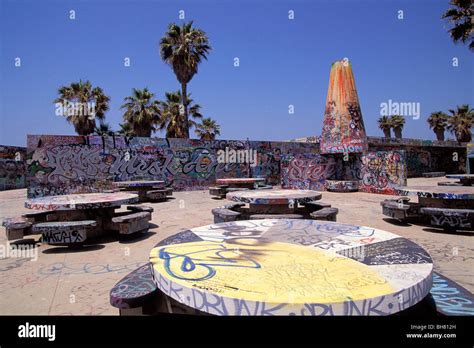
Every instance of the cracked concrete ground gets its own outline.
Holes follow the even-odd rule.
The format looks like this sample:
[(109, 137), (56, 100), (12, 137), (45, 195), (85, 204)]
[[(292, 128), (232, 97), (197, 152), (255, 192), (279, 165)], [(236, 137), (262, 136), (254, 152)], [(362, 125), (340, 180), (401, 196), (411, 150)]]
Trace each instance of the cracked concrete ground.
[[(192, 192), (174, 192), (174, 198), (166, 202), (156, 203), (146, 203), (155, 209), (152, 219), (153, 226), (148, 233), (137, 239), (119, 241), (116, 237), (107, 237), (81, 249), (74, 250), (37, 243), (38, 258), (35, 262), (26, 258), (10, 257), (0, 259), (0, 314), (25, 315), (118, 315), (118, 310), (109, 304), (109, 291), (117, 281), (141, 265), (147, 262), (149, 253), (153, 246), (161, 240), (182, 230), (213, 223), (212, 208), (226, 204), (226, 200), (213, 200), (207, 191), (194, 191)], [(447, 233), (441, 230), (422, 226), (394, 224), (382, 214), (380, 202), (391, 196), (363, 193), (351, 193), (345, 194), (324, 192), (322, 200), (339, 209), (338, 222), (369, 226), (385, 230), (410, 239), (424, 247), (432, 256), (436, 270), (474, 292), (474, 233)], [(18, 216), (28, 211), (23, 205), (26, 195), (26, 189), (0, 192), (0, 220), (6, 217)], [(445, 178), (409, 178), (409, 185), (436, 185), (437, 181), (445, 181)], [(5, 228), (0, 228), (0, 244), (6, 245)], [(39, 235), (35, 235), (22, 242), (38, 242)]]

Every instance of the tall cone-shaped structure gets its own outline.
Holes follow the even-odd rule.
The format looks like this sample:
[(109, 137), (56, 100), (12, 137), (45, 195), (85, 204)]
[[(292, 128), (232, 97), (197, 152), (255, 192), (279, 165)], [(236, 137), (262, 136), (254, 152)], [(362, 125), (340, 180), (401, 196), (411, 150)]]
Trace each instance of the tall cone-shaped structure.
[(348, 59), (333, 62), (331, 69), (329, 84), (325, 110), (323, 127), (320, 144), (322, 154), (337, 153), (359, 153), (364, 152), (368, 149), (366, 134), (351, 65)]

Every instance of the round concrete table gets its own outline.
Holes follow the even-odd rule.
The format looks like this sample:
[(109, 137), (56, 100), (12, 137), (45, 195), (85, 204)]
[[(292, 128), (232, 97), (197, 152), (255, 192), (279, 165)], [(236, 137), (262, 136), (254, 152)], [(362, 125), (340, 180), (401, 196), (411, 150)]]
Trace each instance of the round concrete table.
[[(138, 195), (136, 194), (121, 192), (114, 193), (97, 193), (75, 194), (56, 196), (50, 196), (25, 200), (25, 207), (31, 209), (43, 211), (49, 215), (46, 221), (54, 221), (53, 225), (59, 225), (63, 222), (61, 229), (63, 231), (71, 226), (75, 226), (73, 222), (83, 223), (90, 221), (95, 221), (95, 225), (86, 232), (82, 232), (84, 239), (102, 235), (106, 231), (116, 229), (112, 220), (115, 216), (115, 209), (124, 204), (134, 203), (138, 202)], [(55, 240), (64, 240), (63, 233), (59, 233), (60, 236), (55, 237)], [(50, 234), (57, 234), (57, 230), (51, 229)], [(55, 229), (60, 228), (56, 226)], [(43, 232), (43, 238), (45, 237)]]
[(252, 184), (261, 182), (265, 182), (266, 178), (224, 178), (220, 179), (216, 179), (216, 183), (222, 185), (241, 184), (249, 183)]
[(139, 197), (139, 201), (142, 202), (148, 201), (147, 195), (147, 191), (158, 188), (164, 188), (165, 182), (161, 180), (137, 180), (135, 181), (130, 181), (114, 182), (114, 186), (118, 187), (128, 191), (136, 191)]
[(278, 189), (273, 190), (259, 190), (249, 191), (231, 192), (226, 195), (226, 198), (230, 200), (243, 203), (247, 203), (255, 205), (285, 205), (308, 202), (321, 199), (322, 195), (320, 192), (311, 190), (300, 190)]
[(321, 192), (310, 190), (271, 189), (273, 190), (261, 190), (245, 191), (231, 192), (227, 193), (226, 198), (233, 201), (241, 203), (249, 203), (249, 213), (266, 214), (291, 214), (295, 212), (300, 204), (321, 199), (322, 195)]
[(446, 178), (459, 179), (459, 181), (462, 185), (466, 186), (470, 186), (474, 185), (474, 174), (450, 174), (446, 175)]
[(388, 232), (368, 227), (313, 220), (285, 220), (267, 219), (215, 224), (183, 231), (160, 242), (150, 253), (155, 283), (162, 292), (181, 303), (200, 311), (218, 315), (390, 315), (409, 308), (425, 298), (432, 286), (433, 263), (429, 254), (420, 246), (409, 240)]
[(42, 210), (73, 210), (90, 209), (113, 208), (119, 207), (123, 204), (135, 203), (138, 202), (138, 195), (124, 192), (117, 192), (115, 193), (97, 193), (75, 194), (43, 197), (39, 198), (29, 199), (25, 201), (25, 207), (29, 209)]
[(423, 207), (454, 208), (461, 208), (470, 209), (474, 208), (474, 187), (450, 186), (408, 186), (408, 187), (396, 189), (396, 194), (400, 196), (417, 196), (420, 204)]
[(219, 185), (227, 185), (232, 188), (251, 188), (249, 189), (257, 188), (259, 184), (264, 184), (266, 180), (265, 178), (222, 178), (220, 179), (216, 179), (216, 184)]
[(130, 181), (114, 182), (114, 185), (118, 187), (125, 188), (132, 188), (151, 187), (157, 187), (155, 186), (162, 187), (165, 183), (165, 182), (161, 180), (147, 181), (143, 181), (137, 180), (139, 181)]

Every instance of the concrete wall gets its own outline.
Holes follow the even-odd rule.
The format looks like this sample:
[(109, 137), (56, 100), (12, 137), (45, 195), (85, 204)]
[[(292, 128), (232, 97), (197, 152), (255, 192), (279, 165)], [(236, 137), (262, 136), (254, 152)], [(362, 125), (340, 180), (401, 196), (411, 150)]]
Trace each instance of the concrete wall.
[(283, 158), (281, 164), (281, 184), (282, 188), (291, 189), (299, 189), (324, 190), (326, 180), (336, 175), (336, 161), (334, 157), (318, 154), (304, 153), (306, 154), (288, 155)]
[[(395, 151), (402, 150), (406, 152), (407, 168), (408, 177), (420, 177), (424, 172), (439, 171), (443, 171), (447, 173), (466, 173), (466, 153), (467, 143), (460, 144), (455, 141), (436, 141), (417, 139), (400, 139), (368, 136), (368, 141), (369, 151), (373, 152), (380, 151)], [(294, 141), (318, 144), (320, 138), (315, 136), (300, 138)]]
[(383, 151), (404, 150), (406, 154), (408, 177), (417, 177), (426, 172), (438, 171), (442, 171), (453, 174), (466, 172), (466, 144), (462, 144), (452, 141), (446, 141), (442, 142), (416, 139), (387, 139), (379, 137), (368, 137), (369, 145), (369, 151)]
[[(335, 156), (335, 173), (327, 171), (331, 166), (317, 168), (310, 164), (315, 161), (322, 165), (329, 157), (320, 156), (318, 137), (313, 137), (307, 142), (282, 142), (226, 140), (204, 141), (192, 139), (132, 138), (125, 137), (29, 135), (27, 141), (27, 174), (28, 196), (33, 197), (81, 192), (95, 192), (111, 188), (111, 182), (138, 179), (161, 179), (176, 190), (206, 189), (215, 182), (215, 178), (228, 177), (266, 177), (270, 184), (282, 184), (287, 187), (304, 187), (321, 189), (322, 176), (332, 175), (336, 180), (346, 176), (363, 180), (364, 176), (368, 177), (374, 173), (363, 171), (362, 156), (351, 154), (348, 162), (343, 162)], [(406, 176), (400, 174), (406, 159), (408, 177), (418, 176), (427, 171), (444, 171), (448, 173), (464, 173), (466, 165), (466, 146), (451, 142), (440, 142), (411, 139), (401, 140), (369, 137), (369, 153), (387, 152), (396, 153), (403, 157), (396, 166), (390, 161), (396, 157), (372, 157), (371, 165), (376, 167), (374, 163), (384, 163), (378, 170), (388, 176), (388, 187), (397, 184), (397, 179), (404, 181)], [(228, 163), (218, 163), (218, 150), (254, 150), (257, 155), (257, 164), (254, 168), (250, 164)], [(304, 182), (301, 177), (319, 177), (319, 179)], [(382, 178), (378, 185), (384, 184), (387, 178)], [(364, 189), (375, 191), (375, 185), (371, 190), (367, 184)], [(373, 177), (366, 182), (377, 182)], [(299, 162), (289, 163), (296, 158)], [(283, 177), (281, 171), (286, 173)]]
[(406, 185), (407, 174), (406, 165), (406, 156), (404, 151), (375, 151), (361, 156), (351, 155), (348, 161), (344, 161), (339, 157), (329, 155), (309, 154), (288, 155), (284, 157), (282, 161), (281, 178), (281, 184), (283, 188), (294, 189), (304, 189), (325, 190), (326, 179), (341, 180), (345, 177), (360, 180), (360, 190), (366, 192), (386, 194), (394, 194), (396, 187)]
[(402, 186), (406, 186), (407, 182), (406, 152), (401, 150), (402, 151), (383, 151), (369, 152), (362, 156), (361, 174), (360, 179), (360, 191), (384, 194), (396, 194), (395, 188)]
[[(28, 197), (33, 197), (83, 192), (95, 192), (105, 189), (111, 188), (111, 182), (138, 179), (160, 179), (165, 181), (167, 186), (180, 190), (206, 189), (215, 182), (215, 178), (228, 177), (244, 177), (251, 176), (266, 177), (270, 184), (280, 184), (280, 165), (281, 157), (288, 154), (306, 153), (318, 150), (314, 144), (281, 142), (222, 140), (208, 141), (185, 139), (136, 138), (89, 136), (63, 136), (29, 135), (27, 159), (28, 169)], [(257, 165), (253, 167), (247, 163), (218, 163), (218, 150), (237, 150), (251, 150), (256, 152)]]
[(473, 174), (474, 174), (474, 142), (473, 144), (472, 142), (467, 145), (467, 156), (466, 169), (466, 173)]
[(26, 153), (26, 148), (24, 147), (6, 146), (0, 145), (0, 191), (4, 190), (26, 188), (26, 167), (25, 163)]

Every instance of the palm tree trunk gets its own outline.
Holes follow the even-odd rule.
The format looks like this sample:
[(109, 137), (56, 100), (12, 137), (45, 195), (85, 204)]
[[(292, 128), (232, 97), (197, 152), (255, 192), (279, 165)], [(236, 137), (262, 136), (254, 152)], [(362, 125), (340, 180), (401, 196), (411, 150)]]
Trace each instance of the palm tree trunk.
[(396, 128), (394, 128), (394, 133), (396, 138), (398, 139), (402, 139), (402, 128), (398, 127)]
[(184, 83), (181, 83), (182, 92), (182, 101), (184, 108), (184, 118), (183, 123), (185, 123), (179, 126), (183, 128), (185, 138), (189, 139), (189, 131), (188, 116), (187, 97), (187, 85), (184, 81)]
[(383, 130), (385, 138), (391, 138), (391, 134), (390, 129), (385, 129)]
[(443, 141), (445, 140), (445, 136), (444, 134), (445, 130), (442, 128), (435, 128), (434, 131), (436, 135), (438, 141)]

